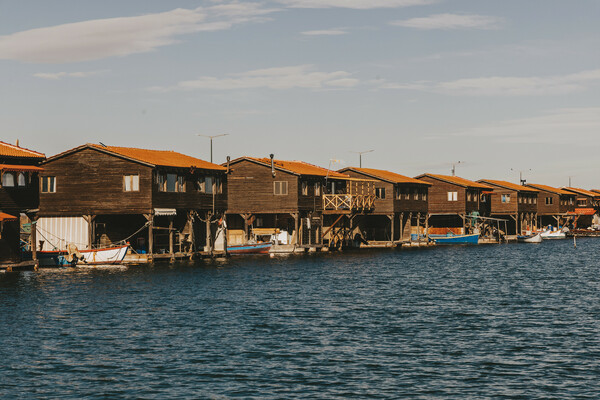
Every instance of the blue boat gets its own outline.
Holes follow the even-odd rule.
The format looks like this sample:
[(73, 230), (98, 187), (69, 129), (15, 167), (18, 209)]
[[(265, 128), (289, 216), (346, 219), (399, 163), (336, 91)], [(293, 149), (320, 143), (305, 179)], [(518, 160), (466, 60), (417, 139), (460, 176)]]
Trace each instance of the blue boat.
[(437, 244), (443, 245), (464, 244), (478, 244), (479, 238), (479, 234), (457, 235), (450, 233), (446, 235), (429, 235), (430, 239), (434, 241)]

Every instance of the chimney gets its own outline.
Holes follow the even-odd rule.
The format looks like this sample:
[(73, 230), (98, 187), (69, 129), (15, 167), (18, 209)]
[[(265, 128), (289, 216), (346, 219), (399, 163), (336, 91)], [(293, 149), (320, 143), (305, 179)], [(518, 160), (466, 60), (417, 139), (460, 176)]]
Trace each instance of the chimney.
[(275, 175), (274, 162), (274, 154), (270, 154), (271, 164), (271, 168), (272, 176), (275, 177), (276, 173)]
[(226, 157), (227, 161), (227, 169), (226, 174), (229, 174), (230, 172), (230, 156), (228, 156)]
[(19, 139), (17, 139), (16, 142), (16, 146), (19, 147)]

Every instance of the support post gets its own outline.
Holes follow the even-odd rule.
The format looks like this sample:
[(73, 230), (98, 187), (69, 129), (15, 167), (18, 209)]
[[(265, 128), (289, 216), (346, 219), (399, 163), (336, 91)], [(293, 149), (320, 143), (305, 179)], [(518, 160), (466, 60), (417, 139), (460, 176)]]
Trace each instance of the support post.
[(173, 224), (173, 218), (171, 215), (169, 218), (169, 246), (170, 262), (174, 262), (175, 259), (174, 254), (174, 245)]
[(95, 215), (83, 215), (84, 220), (88, 223), (88, 249), (92, 249), (93, 244), (94, 240), (94, 221), (96, 217)]
[(209, 210), (206, 214), (206, 245), (208, 248), (208, 252), (211, 257), (213, 256), (212, 236), (211, 227), (211, 222), (212, 214)]
[(228, 257), (228, 231), (225, 212), (223, 212), (222, 217), (222, 229), (224, 245), (224, 249), (225, 257)]
[(144, 214), (145, 218), (149, 221), (148, 228), (148, 260), (151, 261), (153, 257), (153, 251), (154, 253), (153, 244), (153, 238), (154, 222), (153, 218), (154, 218), (153, 212), (149, 214)]
[(190, 231), (190, 235), (189, 240), (190, 242), (189, 257), (191, 261), (193, 259), (194, 251), (196, 248), (195, 241), (194, 218), (193, 211), (189, 211), (188, 214), (188, 220)]
[(395, 238), (394, 231), (394, 214), (390, 215), (387, 216), (390, 220), (390, 226), (391, 238), (390, 242), (393, 246), (394, 242), (394, 236)]
[(400, 213), (399, 222), (400, 236), (400, 240), (402, 241), (404, 237), (404, 227), (403, 222), (404, 212)]
[(36, 266), (37, 264), (37, 245), (38, 247), (37, 240), (37, 222), (38, 218), (37, 215), (31, 217), (31, 235), (30, 239), (31, 243), (32, 258), (35, 263)]
[(299, 218), (298, 213), (293, 213), (291, 214), (294, 219), (295, 238), (295, 245), (298, 245), (299, 243)]

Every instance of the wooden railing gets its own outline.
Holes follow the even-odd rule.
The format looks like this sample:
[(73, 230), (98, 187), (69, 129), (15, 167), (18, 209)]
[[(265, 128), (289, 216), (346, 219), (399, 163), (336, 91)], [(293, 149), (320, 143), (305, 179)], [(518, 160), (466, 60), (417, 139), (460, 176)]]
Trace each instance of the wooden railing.
[(323, 194), (323, 210), (346, 210), (350, 211), (355, 210), (370, 210), (374, 208), (375, 195), (361, 195), (339, 194)]

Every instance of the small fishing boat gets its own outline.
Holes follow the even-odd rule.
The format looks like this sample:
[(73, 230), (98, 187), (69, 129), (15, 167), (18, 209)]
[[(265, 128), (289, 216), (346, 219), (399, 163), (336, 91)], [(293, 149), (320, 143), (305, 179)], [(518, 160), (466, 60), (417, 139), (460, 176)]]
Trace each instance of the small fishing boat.
[(446, 235), (429, 235), (430, 239), (434, 241), (437, 244), (443, 245), (466, 244), (478, 244), (479, 238), (479, 234), (458, 235), (450, 233)]
[(561, 230), (547, 230), (541, 233), (541, 237), (544, 239), (565, 239), (566, 237), (566, 233)]
[(268, 254), (270, 249), (271, 249), (272, 243), (268, 242), (262, 243), (251, 243), (240, 245), (227, 246), (227, 250), (229, 254), (233, 255), (250, 254)]
[(77, 250), (77, 248), (71, 248), (67, 250), (51, 251), (38, 251), (37, 255), (39, 262), (39, 266), (45, 267), (60, 266), (93, 265), (109, 265), (121, 263), (125, 257), (129, 247), (129, 243), (119, 246), (86, 250)]
[(533, 234), (525, 235), (521, 235), (517, 236), (517, 241), (523, 243), (540, 243), (542, 242), (542, 238), (541, 233), (531, 233)]

